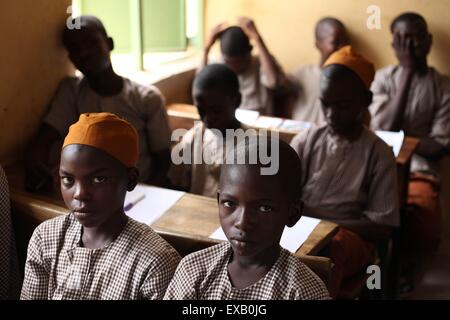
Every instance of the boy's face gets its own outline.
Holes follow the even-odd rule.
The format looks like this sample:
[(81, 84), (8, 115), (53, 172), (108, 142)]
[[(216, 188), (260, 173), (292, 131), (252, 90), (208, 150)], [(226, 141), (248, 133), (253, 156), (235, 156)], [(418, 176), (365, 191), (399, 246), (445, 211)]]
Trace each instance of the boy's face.
[(112, 50), (111, 45), (112, 40), (110, 38), (106, 38), (104, 34), (95, 28), (87, 27), (81, 27), (81, 29), (77, 30), (66, 31), (64, 38), (64, 45), (68, 52), (70, 59), (78, 70), (86, 75), (94, 75), (100, 73), (110, 66), (110, 51)]
[(412, 51), (416, 59), (422, 59), (426, 57), (430, 51), (432, 43), (432, 37), (429, 33), (427, 29), (422, 22), (418, 21), (400, 21), (395, 24), (393, 31), (393, 37), (403, 37), (407, 39), (410, 38), (412, 41)]
[(365, 112), (369, 104), (367, 97), (363, 91), (362, 85), (358, 83), (351, 77), (342, 76), (339, 80), (331, 79), (322, 75), (320, 81), (320, 99), (324, 115), (327, 123), (333, 130), (337, 134), (341, 136), (347, 136), (349, 132), (353, 132), (355, 128), (359, 127), (363, 124)]
[(233, 96), (225, 91), (217, 89), (213, 90), (202, 90), (194, 87), (193, 94), (193, 99), (202, 120), (205, 124), (207, 128), (213, 129), (217, 129), (223, 132), (235, 121), (235, 111), (240, 103), (240, 95)]
[(251, 53), (249, 52), (250, 53), (240, 56), (231, 56), (223, 55), (224, 62), (237, 74), (242, 74), (246, 72), (249, 68), (251, 64)]
[(101, 226), (123, 213), (123, 205), (126, 191), (134, 188), (133, 181), (129, 170), (117, 160), (113, 158), (104, 152), (88, 146), (75, 144), (66, 146), (61, 153), (60, 173), (61, 183), (61, 191), (65, 204), (73, 213), (75, 217), (83, 226), (88, 228)]
[(329, 24), (326, 24), (321, 27), (320, 34), (320, 38), (316, 38), (316, 47), (318, 48), (325, 60), (333, 53), (342, 47), (349, 44), (349, 39), (345, 29), (344, 28)]
[(263, 257), (278, 246), (283, 231), (286, 225), (292, 226), (300, 217), (300, 213), (294, 210), (294, 204), (283, 191), (281, 178), (277, 175), (267, 176), (260, 175), (260, 168), (255, 165), (251, 166), (245, 165), (223, 165), (218, 194), (219, 217), (221, 225), (236, 255), (245, 256)]

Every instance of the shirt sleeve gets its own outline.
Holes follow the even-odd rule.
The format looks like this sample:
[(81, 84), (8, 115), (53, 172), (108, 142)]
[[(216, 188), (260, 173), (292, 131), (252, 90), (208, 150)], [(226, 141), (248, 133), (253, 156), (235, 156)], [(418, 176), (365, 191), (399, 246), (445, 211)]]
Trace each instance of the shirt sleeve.
[(307, 139), (310, 132), (310, 129), (305, 130), (305, 131), (298, 134), (291, 140), (290, 145), (296, 152), (299, 156), (302, 161), (305, 157), (304, 152)]
[(67, 135), (70, 125), (78, 121), (79, 115), (76, 104), (78, 84), (80, 80), (77, 78), (70, 77), (62, 80), (50, 104), (49, 110), (44, 119), (44, 122), (53, 128), (57, 130), (59, 134), (63, 137)]
[(369, 188), (367, 205), (362, 214), (375, 223), (394, 227), (399, 226), (400, 221), (398, 203), (398, 194), (396, 164), (394, 155), (391, 149), (381, 141), (378, 141), (375, 147), (376, 152), (374, 155), (375, 160), (372, 165), (371, 179)]
[(164, 296), (164, 300), (194, 300), (198, 299), (197, 294), (195, 290), (195, 286), (192, 280), (192, 270), (189, 270), (189, 261), (182, 259), (177, 269), (171, 282), (170, 283)]
[(447, 77), (442, 77), (440, 85), (441, 93), (440, 98), (439, 105), (434, 117), (430, 137), (445, 147), (445, 148), (450, 149), (450, 79)]
[(202, 132), (202, 125), (197, 125), (201, 127), (195, 126), (185, 133), (182, 138), (180, 142), (173, 147), (171, 157), (172, 161), (170, 169), (168, 174), (172, 184), (185, 190), (191, 190), (192, 182), (192, 166), (194, 159), (194, 151), (195, 151), (193, 147), (195, 134), (198, 134)]
[(49, 270), (43, 257), (42, 246), (42, 240), (39, 226), (34, 232), (29, 243), (26, 263), (25, 266), (25, 275), (21, 293), (21, 300), (45, 300), (48, 298)]
[(159, 152), (165, 150), (170, 149), (170, 129), (168, 121), (167, 111), (165, 105), (165, 99), (156, 87), (153, 87), (151, 91), (146, 96), (144, 99), (144, 109), (147, 110), (147, 117), (146, 128), (148, 137), (150, 152)]
[(267, 88), (272, 90), (276, 89), (283, 83), (283, 79), (285, 76), (283, 69), (279, 63), (277, 61), (274, 56), (270, 56), (274, 62), (276, 66), (276, 79), (275, 84), (274, 86), (269, 84), (267, 78), (267, 76), (264, 71), (261, 64), (259, 62), (260, 74), (260, 81), (263, 86)]
[(374, 81), (373, 81), (371, 86), (371, 90), (373, 94), (373, 99), (369, 109), (371, 116), (371, 125), (372, 129), (377, 130), (381, 128), (382, 124), (379, 116), (385, 112), (385, 108), (390, 98), (388, 86), (389, 79), (387, 70), (382, 69), (376, 72)]
[(170, 249), (169, 251), (163, 252), (160, 256), (156, 258), (145, 279), (144, 282), (140, 288), (140, 299), (149, 300), (159, 300), (163, 299), (164, 295), (178, 265), (180, 261), (180, 257), (174, 249)]

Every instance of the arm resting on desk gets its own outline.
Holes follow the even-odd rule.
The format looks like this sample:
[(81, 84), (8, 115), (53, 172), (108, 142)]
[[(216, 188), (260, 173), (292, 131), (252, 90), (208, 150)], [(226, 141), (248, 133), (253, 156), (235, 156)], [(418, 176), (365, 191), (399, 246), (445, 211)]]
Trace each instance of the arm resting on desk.
[(385, 240), (389, 238), (392, 231), (392, 227), (387, 226), (375, 223), (365, 217), (358, 219), (351, 219), (349, 215), (340, 219), (336, 219), (336, 214), (334, 213), (319, 209), (310, 207), (306, 205), (304, 211), (305, 215), (320, 219), (331, 221), (337, 224), (342, 227), (354, 232), (359, 235), (363, 238), (369, 241), (375, 241)]

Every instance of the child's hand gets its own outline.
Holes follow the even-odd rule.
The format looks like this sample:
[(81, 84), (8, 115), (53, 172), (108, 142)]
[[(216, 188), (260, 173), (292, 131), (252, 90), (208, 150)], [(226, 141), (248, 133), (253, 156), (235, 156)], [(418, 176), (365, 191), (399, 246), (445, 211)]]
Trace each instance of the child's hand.
[(217, 25), (211, 30), (209, 38), (206, 44), (206, 48), (210, 49), (220, 36), (222, 32), (226, 29), (228, 25), (226, 22), (223, 22)]
[(401, 66), (407, 69), (415, 70), (416, 66), (415, 55), (414, 57), (413, 39), (397, 33), (394, 33), (394, 39), (392, 45), (395, 51), (396, 56)]
[(257, 39), (259, 36), (256, 26), (253, 20), (249, 18), (245, 17), (239, 17), (237, 20), (238, 24), (244, 31), (248, 36), (251, 39)]

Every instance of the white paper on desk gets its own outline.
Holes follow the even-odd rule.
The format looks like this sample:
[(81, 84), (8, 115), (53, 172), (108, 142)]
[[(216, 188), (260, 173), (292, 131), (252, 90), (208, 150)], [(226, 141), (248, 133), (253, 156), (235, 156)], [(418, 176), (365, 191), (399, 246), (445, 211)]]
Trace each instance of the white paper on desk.
[(259, 128), (274, 129), (278, 128), (281, 124), (283, 121), (283, 119), (281, 118), (271, 117), (263, 116), (259, 116), (254, 125), (255, 126)]
[(254, 110), (248, 110), (240, 108), (237, 108), (235, 112), (236, 119), (241, 123), (251, 126), (254, 125), (254, 124), (259, 116), (259, 112)]
[(385, 131), (384, 131), (379, 130), (375, 131), (376, 135), (380, 138), (387, 144), (393, 148), (393, 151), (396, 158), (398, 156), (402, 146), (404, 138), (404, 132), (402, 131), (397, 132)]
[(138, 184), (132, 192), (127, 192), (124, 205), (125, 206), (129, 203), (139, 198), (145, 193), (145, 198), (144, 198), (133, 206), (130, 210), (125, 212), (130, 217), (138, 221), (149, 225), (156, 221), (159, 218), (181, 198), (186, 193), (184, 192), (161, 188), (142, 184)]
[(303, 121), (294, 120), (288, 119), (284, 119), (280, 126), (278, 127), (281, 129), (298, 132), (300, 132), (310, 128), (311, 127), (311, 123)]
[[(306, 240), (321, 220), (313, 218), (302, 216), (295, 226), (291, 227), (292, 228), (285, 227), (280, 243), (281, 246), (286, 249), (293, 253), (295, 253), (299, 248)], [(213, 239), (222, 240), (227, 240), (227, 239), (221, 227), (220, 227), (212, 233), (209, 237)]]

